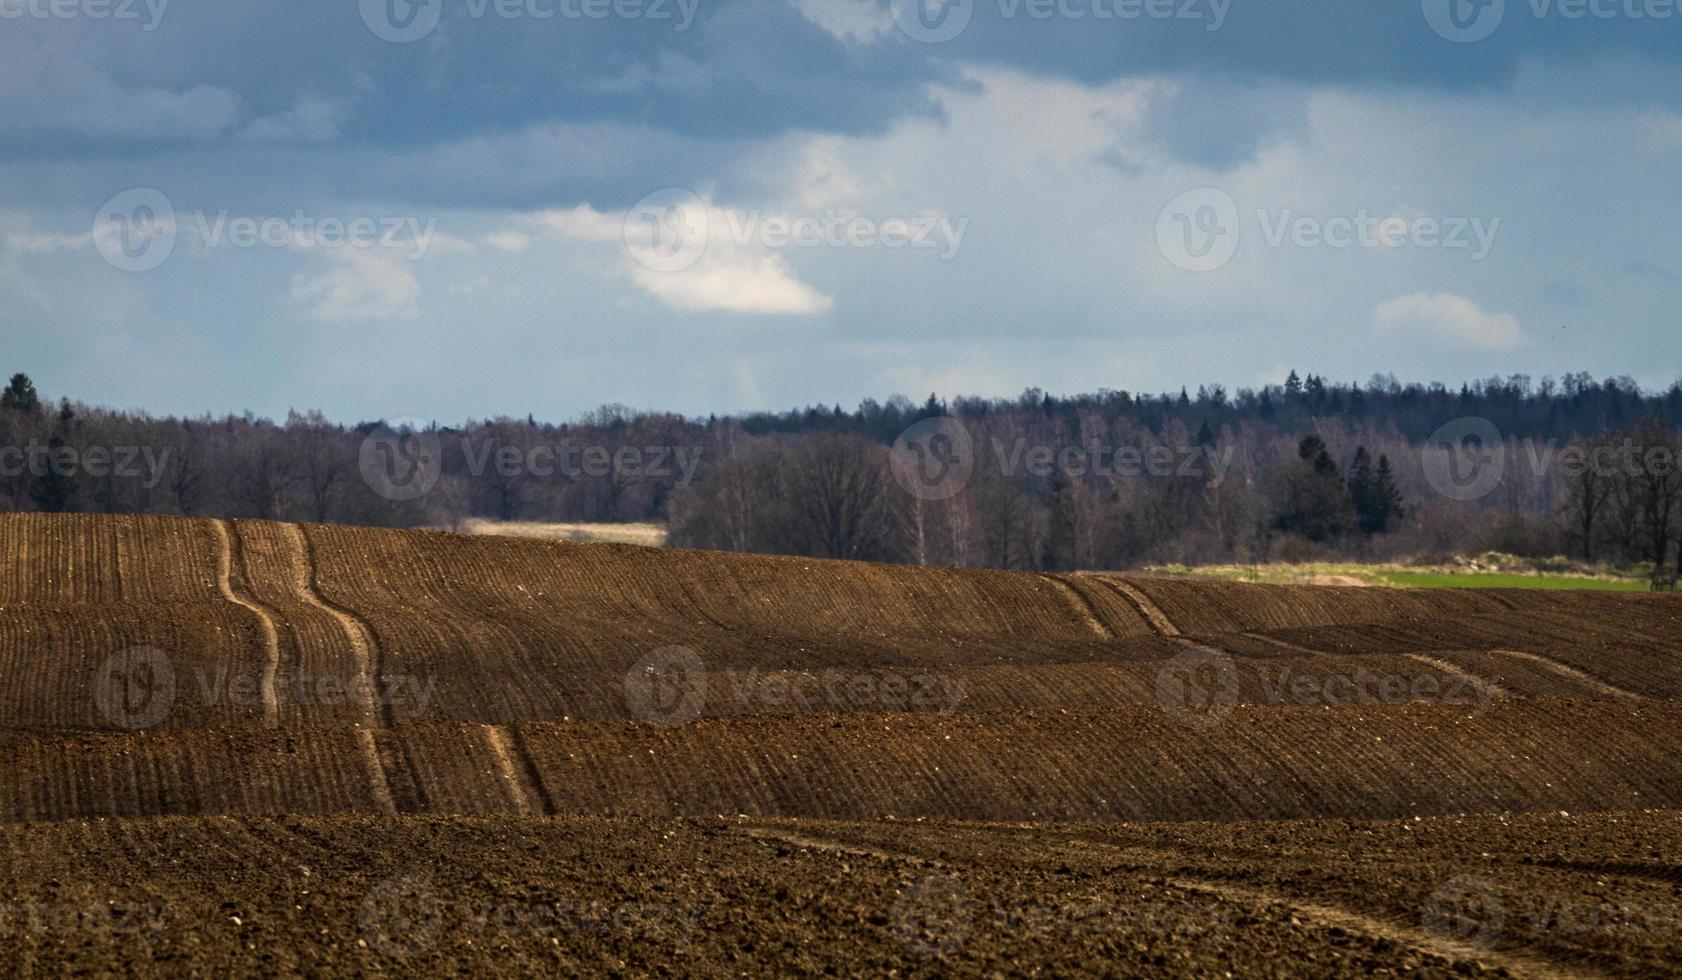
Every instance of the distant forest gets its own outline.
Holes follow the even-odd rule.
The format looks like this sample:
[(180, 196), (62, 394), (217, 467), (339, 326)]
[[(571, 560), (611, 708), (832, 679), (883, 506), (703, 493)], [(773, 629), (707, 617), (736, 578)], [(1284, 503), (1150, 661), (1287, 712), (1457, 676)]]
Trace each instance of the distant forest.
[[(1014, 399), (867, 400), (851, 412), (839, 406), (697, 419), (607, 405), (574, 422), (554, 424), (527, 417), (391, 428), (379, 420), (346, 426), (307, 411), (276, 421), (250, 416), (164, 418), (45, 397), (20, 373), (0, 393), (0, 509), (198, 515), (394, 526), (454, 527), (467, 518), (584, 522), (653, 521), (668, 525), (672, 545), (885, 561), (1042, 570), (1124, 568), (1145, 564), (1330, 558), (1383, 559), (1484, 551), (1682, 566), (1681, 381), (1662, 392), (1644, 392), (1630, 378), (1492, 378), (1459, 386), (1404, 384), (1387, 375), (1352, 385), (1294, 372), (1277, 384), (1230, 392), (1217, 384), (1155, 395), (1113, 391), (1063, 398), (1033, 388)], [(905, 467), (954, 442), (917, 443), (914, 434), (939, 419), (963, 446), (963, 482), (926, 494), (907, 482)], [(414, 492), (394, 492), (376, 471), (431, 466)]]

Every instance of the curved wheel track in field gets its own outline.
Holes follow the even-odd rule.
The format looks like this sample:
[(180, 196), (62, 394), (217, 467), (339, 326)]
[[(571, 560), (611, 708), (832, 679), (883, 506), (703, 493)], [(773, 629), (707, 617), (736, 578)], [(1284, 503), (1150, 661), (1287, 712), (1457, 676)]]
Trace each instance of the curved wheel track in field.
[(1269, 644), (1287, 651), (1315, 656), (1324, 656), (1328, 651), (1317, 650), (1259, 632), (1252, 631), (1239, 634), (1245, 637)]
[(288, 557), (292, 572), (294, 589), (299, 598), (331, 616), (340, 626), (351, 646), (357, 677), (356, 689), (362, 694), (366, 725), (374, 727), (389, 727), (389, 706), (381, 695), (379, 679), (379, 651), (370, 631), (360, 618), (326, 599), (317, 589), (314, 552), (308, 533), (298, 524), (280, 525), (292, 545)]
[(372, 795), (377, 807), (385, 812), (397, 812), (385, 768), (371, 728), (389, 725), (389, 720), (381, 706), (383, 699), (377, 686), (377, 648), (367, 627), (353, 614), (327, 601), (316, 588), (314, 552), (307, 533), (299, 524), (280, 525), (292, 546), (288, 556), (295, 592), (304, 602), (325, 612), (338, 622), (351, 646), (358, 675), (356, 689), (363, 694), (365, 723), (357, 729), (357, 737), (369, 774)]
[(532, 801), (521, 781), (516, 765), (514, 750), (510, 743), (506, 732), (500, 726), (489, 725), (482, 727), (500, 780), (515, 811), (522, 815), (530, 815), (533, 811)]
[(223, 598), (250, 611), (257, 619), (263, 636), (264, 652), (260, 684), (260, 694), (263, 705), (264, 725), (275, 728), (279, 723), (276, 687), (280, 656), (277, 630), (272, 614), (261, 605), (236, 593), (232, 586), (232, 568), (239, 553), (237, 526), (225, 520), (212, 520), (210, 524), (218, 541), (218, 555), (217, 586)]
[(1488, 691), (1491, 697), (1504, 697), (1509, 694), (1493, 680), (1480, 677), (1446, 660), (1426, 654), (1413, 653), (1404, 655), (1409, 658), (1433, 667), (1472, 686), (1475, 691)]
[(928, 866), (946, 866), (946, 862), (915, 854), (889, 850), (868, 845), (858, 844), (817, 837), (782, 828), (755, 826), (741, 829), (743, 834), (758, 839), (780, 841), (798, 847), (832, 853), (871, 858), (892, 863), (911, 863)]
[(1067, 598), (1071, 606), (1096, 636), (1106, 640), (1115, 639), (1115, 633), (1102, 619), (1097, 608), (1088, 597), (1074, 586), (1060, 577), (1043, 573), (1041, 577)]
[(1181, 631), (1167, 616), (1145, 593), (1121, 579), (1107, 576), (1095, 576), (1129, 600), (1150, 625), (1155, 632), (1164, 637), (1177, 637), (1181, 635)]
[(1552, 659), (1528, 652), (1504, 648), (1490, 651), (1500, 655), (1515, 657), (1534, 664), (1558, 675), (1577, 682), (1601, 695), (1619, 699), (1640, 700), (1643, 696), (1612, 684), (1576, 668)]
[(1262, 889), (1219, 880), (1176, 877), (1169, 879), (1169, 884), (1180, 889), (1202, 893), (1252, 907), (1280, 906), (1291, 910), (1299, 920), (1321, 928), (1333, 928), (1402, 946), (1433, 957), (1454, 961), (1475, 961), (1487, 967), (1503, 969), (1516, 976), (1577, 978), (1601, 975), (1571, 968), (1541, 957), (1518, 951), (1502, 951), (1483, 949), (1436, 935), (1427, 929), (1401, 925), (1348, 909), (1299, 900)]
[(369, 790), (376, 809), (383, 813), (394, 814), (398, 811), (389, 786), (384, 763), (379, 752), (373, 729), (361, 726), (354, 731), (370, 780)]

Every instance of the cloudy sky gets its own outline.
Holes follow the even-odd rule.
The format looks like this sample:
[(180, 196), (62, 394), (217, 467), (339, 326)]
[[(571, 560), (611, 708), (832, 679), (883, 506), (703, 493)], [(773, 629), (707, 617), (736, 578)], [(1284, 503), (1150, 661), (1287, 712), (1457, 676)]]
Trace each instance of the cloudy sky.
[(163, 413), (322, 410), (344, 421), (409, 415), (451, 421), (506, 413), (564, 420), (605, 401), (697, 413), (958, 394), (1261, 385), (1295, 368), (1353, 381), (1381, 371), (1424, 381), (1585, 370), (1667, 387), (1682, 370), (1682, 7), (1673, 0), (760, 0), (294, 0), (0, 0), (0, 370), (27, 370), (45, 392)]

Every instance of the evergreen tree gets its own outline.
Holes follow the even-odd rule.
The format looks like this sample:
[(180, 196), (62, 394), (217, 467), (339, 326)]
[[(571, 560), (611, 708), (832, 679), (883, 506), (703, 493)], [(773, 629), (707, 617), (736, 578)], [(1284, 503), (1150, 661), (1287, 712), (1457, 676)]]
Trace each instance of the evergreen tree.
[(1405, 513), (1401, 495), (1394, 478), (1393, 470), (1386, 454), (1380, 455), (1371, 490), (1373, 529), (1370, 533), (1390, 533)]
[(0, 410), (19, 412), (28, 415), (35, 415), (39, 410), (39, 400), (36, 390), (27, 375), (20, 372), (13, 375), (4, 391), (0, 393)]
[(1059, 472), (1053, 477), (1050, 485), (1049, 518), (1046, 539), (1042, 556), (1042, 567), (1052, 570), (1066, 570), (1076, 567), (1076, 526), (1077, 522), (1075, 488), (1067, 476)]
[(1284, 387), (1285, 394), (1290, 397), (1300, 396), (1303, 390), (1303, 384), (1297, 372), (1293, 369), (1290, 372), (1285, 382)]
[(1216, 441), (1215, 435), (1206, 417), (1202, 422), (1196, 437), (1196, 444), (1201, 447), (1209, 448), (1214, 446)]
[(59, 459), (59, 450), (68, 445), (66, 437), (72, 433), (76, 417), (69, 400), (62, 401), (54, 431), (48, 441), (48, 462), (44, 473), (39, 476), (31, 493), (36, 505), (44, 512), (55, 513), (67, 511), (76, 491), (76, 471), (62, 465)]
[(1354, 515), (1341, 473), (1322, 439), (1315, 435), (1307, 435), (1299, 442), (1299, 461), (1286, 477), (1283, 504), (1274, 521), (1274, 527), (1279, 530), (1300, 535), (1316, 542), (1326, 542), (1339, 539), (1354, 522)]

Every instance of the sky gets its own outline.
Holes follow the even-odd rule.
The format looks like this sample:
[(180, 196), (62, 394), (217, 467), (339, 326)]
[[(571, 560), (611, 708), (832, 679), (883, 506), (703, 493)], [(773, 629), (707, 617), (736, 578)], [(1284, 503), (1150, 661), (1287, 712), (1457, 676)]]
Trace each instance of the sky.
[(1355, 382), (1379, 372), (1446, 383), (1512, 373), (1623, 375), (1662, 389), (1682, 375), (1682, 9), (1674, 0), (426, 0), (0, 0), (0, 372), (27, 371), (45, 394), (162, 414), (323, 412), (344, 422), (408, 416), (449, 422), (506, 415), (565, 421), (606, 402), (700, 415), (910, 396), (1012, 396), (1031, 386), (1059, 393), (1277, 383), (1292, 369)]

